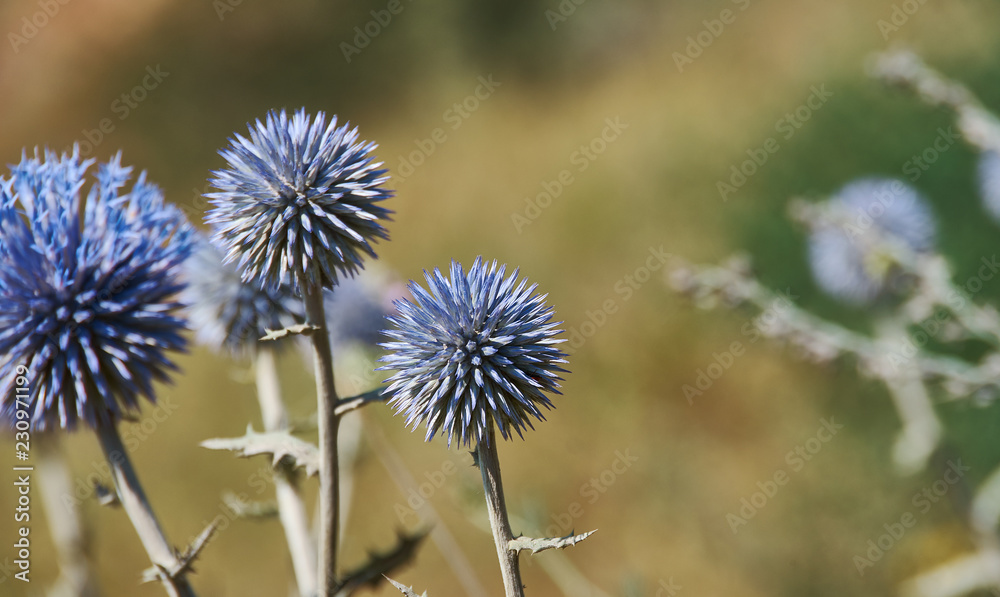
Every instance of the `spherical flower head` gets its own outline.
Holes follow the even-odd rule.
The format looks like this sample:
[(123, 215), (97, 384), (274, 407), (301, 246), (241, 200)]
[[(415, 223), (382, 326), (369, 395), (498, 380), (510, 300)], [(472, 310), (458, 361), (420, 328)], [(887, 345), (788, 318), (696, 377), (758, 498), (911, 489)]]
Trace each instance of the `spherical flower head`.
[(385, 273), (367, 269), (354, 278), (344, 279), (334, 288), (324, 291), (324, 306), (331, 343), (333, 347), (349, 345), (375, 347), (381, 339), (386, 317), (393, 311), (393, 299), (399, 297), (401, 293), (392, 294), (394, 288), (388, 281), (388, 277)]
[(138, 411), (140, 395), (155, 401), (153, 380), (168, 381), (168, 371), (176, 368), (165, 353), (185, 349), (185, 321), (176, 315), (182, 305), (174, 299), (183, 286), (178, 274), (190, 251), (193, 230), (179, 209), (165, 203), (161, 191), (140, 174), (128, 192), (123, 191), (132, 169), (120, 165), (120, 154), (98, 167), (95, 180), (86, 196), (81, 195), (91, 160), (81, 161), (77, 147), (71, 155), (50, 152), (21, 160), (8, 177), (0, 177), (0, 245), (0, 335), (0, 416), (12, 422), (25, 401), (33, 429), (74, 428), (80, 421), (92, 427), (113, 424), (119, 417)]
[(526, 280), (518, 281), (518, 270), (505, 278), (505, 266), (487, 265), (478, 257), (467, 274), (458, 262), (452, 262), (450, 277), (446, 277), (437, 269), (425, 274), (428, 290), (413, 282), (408, 286), (415, 300), (397, 300), (397, 314), (387, 319), (396, 327), (383, 333), (394, 340), (381, 345), (391, 352), (380, 359), (385, 365), (379, 369), (395, 369), (386, 391), (397, 414), (405, 413), (407, 425), (415, 428), (422, 422), (426, 423), (428, 441), (439, 431), (465, 445), (484, 440), (494, 422), (505, 440), (532, 426), (530, 418), (545, 420), (539, 407), (552, 408), (545, 392), (557, 393), (565, 355), (555, 346), (565, 340), (556, 338), (558, 322), (552, 323), (553, 309), (545, 304), (545, 295), (534, 294), (537, 285), (527, 286)]
[(977, 171), (980, 194), (987, 211), (995, 221), (1000, 221), (1000, 153), (993, 151), (985, 151), (980, 156)]
[(217, 351), (224, 350), (237, 357), (253, 354), (259, 345), (259, 339), (266, 334), (266, 330), (278, 330), (304, 321), (303, 303), (288, 284), (263, 288), (243, 282), (241, 275), (235, 265), (224, 263), (224, 253), (207, 238), (200, 238), (193, 253), (185, 263), (184, 272), (188, 286), (181, 298), (188, 306), (188, 318), (199, 342)]
[(391, 212), (378, 204), (393, 194), (382, 186), (388, 181), (387, 171), (370, 155), (376, 144), (358, 141), (358, 132), (347, 125), (338, 127), (336, 117), (328, 123), (322, 111), (313, 118), (300, 109), (290, 119), (285, 112), (270, 111), (265, 121), (249, 125), (249, 139), (237, 134), (221, 152), (230, 167), (213, 173), (212, 185), (219, 191), (207, 195), (214, 205), (205, 219), (215, 230), (214, 238), (226, 251), (229, 262), (237, 260), (245, 281), (272, 288), (288, 279), (298, 290), (303, 283), (328, 288), (334, 286), (342, 275), (352, 276), (361, 267), (364, 255), (376, 257), (371, 243), (389, 238), (379, 220), (388, 220)]
[(813, 275), (819, 287), (832, 296), (849, 304), (860, 305), (870, 303), (891, 289), (894, 263), (889, 255), (872, 248), (883, 242), (894, 242), (911, 251), (919, 253), (930, 251), (934, 246), (936, 230), (934, 217), (925, 199), (913, 188), (898, 180), (878, 178), (866, 178), (847, 184), (830, 199), (831, 206), (844, 218), (842, 226), (820, 225), (812, 231), (809, 240), (809, 258)]

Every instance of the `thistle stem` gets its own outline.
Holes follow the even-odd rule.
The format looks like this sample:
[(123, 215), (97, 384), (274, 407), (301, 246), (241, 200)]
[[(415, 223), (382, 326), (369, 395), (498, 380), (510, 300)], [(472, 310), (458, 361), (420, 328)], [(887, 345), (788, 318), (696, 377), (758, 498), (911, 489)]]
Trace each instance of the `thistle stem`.
[[(284, 529), (299, 592), (302, 597), (310, 597), (316, 594), (317, 587), (316, 566), (316, 550), (311, 536), (307, 512), (293, 471), (279, 462), (274, 471), (274, 479), (279, 518)], [(287, 430), (288, 416), (282, 397), (277, 371), (274, 349), (262, 344), (257, 351), (255, 366), (257, 390), (264, 428), (270, 432)]]
[(310, 335), (313, 347), (317, 397), (318, 435), (320, 451), (320, 492), (319, 496), (320, 512), (320, 527), (318, 567), (319, 596), (330, 597), (336, 585), (336, 567), (339, 530), (339, 487), (338, 436), (339, 418), (335, 409), (338, 398), (335, 390), (332, 353), (325, 318), (322, 289), (318, 284), (303, 279), (302, 283), (306, 316), (306, 323), (319, 328)]
[(505, 591), (506, 597), (524, 597), (519, 566), (519, 551), (509, 549), (509, 544), (513, 537), (505, 502), (494, 429), (490, 424), (488, 436), (477, 444), (478, 462), (482, 477), (490, 521), (496, 545)]
[(120, 503), (128, 516), (153, 564), (166, 572), (159, 577), (170, 597), (194, 597), (195, 593), (184, 576), (181, 563), (176, 552), (166, 538), (144, 492), (116, 428), (116, 425), (98, 425), (97, 434), (103, 451), (112, 471), (112, 478)]
[(78, 597), (96, 597), (99, 593), (92, 570), (88, 536), (81, 521), (77, 500), (71, 499), (74, 495), (72, 477), (59, 444), (59, 437), (52, 432), (38, 435), (39, 457), (36, 467), (39, 481), (42, 504), (56, 551), (60, 572), (59, 580), (51, 591), (50, 595), (72, 595)]

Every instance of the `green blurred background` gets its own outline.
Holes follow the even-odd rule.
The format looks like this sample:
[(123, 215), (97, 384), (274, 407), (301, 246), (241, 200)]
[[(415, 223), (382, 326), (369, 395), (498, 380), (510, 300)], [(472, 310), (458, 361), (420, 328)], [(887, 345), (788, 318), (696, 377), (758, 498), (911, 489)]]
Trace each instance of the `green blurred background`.
[[(697, 261), (716, 261), (737, 250), (748, 250), (763, 281), (796, 295), (800, 304), (852, 326), (865, 326), (865, 312), (842, 308), (818, 293), (806, 268), (803, 233), (784, 216), (789, 197), (825, 195), (857, 175), (903, 176), (903, 164), (932, 143), (951, 118), (865, 77), (868, 54), (902, 43), (916, 49), (933, 66), (967, 83), (988, 106), (1000, 109), (1000, 4), (987, 0), (927, 1), (895, 31), (879, 31), (895, 10), (890, 0), (654, 2), (647, 0), (572, 3), (555, 1), (415, 2), (404, 0), (386, 25), (371, 25), (390, 3), (70, 0), (29, 38), (22, 29), (45, 3), (5, 0), (0, 12), (0, 158), (11, 164), (35, 144), (60, 149), (89, 136), (99, 160), (122, 148), (125, 163), (147, 170), (171, 200), (201, 215), (208, 172), (224, 165), (216, 150), (270, 108), (325, 110), (357, 124), (394, 175), (392, 241), (378, 246), (381, 262), (406, 281), (428, 268), (483, 255), (517, 266), (546, 293), (568, 328), (595, 332), (570, 350), (571, 373), (546, 423), (501, 450), (508, 504), (535, 535), (572, 510), (575, 530), (601, 529), (592, 539), (559, 555), (522, 556), (529, 594), (560, 594), (540, 560), (564, 556), (581, 575), (610, 595), (665, 595), (671, 577), (682, 595), (887, 595), (906, 577), (973, 546), (951, 499), (935, 504), (879, 562), (859, 576), (852, 559), (912, 506), (912, 496), (940, 476), (940, 469), (903, 479), (892, 472), (889, 449), (898, 424), (885, 390), (846, 367), (816, 367), (765, 341), (748, 344), (741, 330), (751, 313), (700, 312), (668, 291), (661, 267), (625, 299), (626, 275), (641, 281), (651, 248)], [(198, 348), (178, 360), (184, 372), (159, 393), (177, 408), (134, 449), (134, 458), (169, 537), (181, 544), (223, 511), (219, 496), (227, 490), (269, 500), (270, 486), (257, 495), (257, 473), (266, 463), (199, 448), (201, 439), (241, 434), (249, 421), (261, 428), (249, 368)], [(493, 541), (483, 529), (479, 480), (468, 454), (409, 432), (384, 408), (370, 408), (364, 425), (382, 431), (418, 481), (452, 461), (458, 469), (430, 499), (490, 595), (502, 594)], [(193, 580), (201, 595), (286, 595), (293, 575), (278, 522), (234, 521), (211, 542)], [(916, 181), (940, 217), (940, 245), (963, 281), (997, 248), (998, 228), (984, 217), (974, 186), (975, 154), (959, 141)], [(366, 550), (387, 547), (402, 525), (394, 508), (407, 502), (368, 444), (362, 441), (342, 563), (347, 569), (363, 561)], [(148, 562), (123, 513), (90, 500), (83, 503), (101, 586), (108, 595), (160, 595), (160, 586), (135, 584)], [(940, 409), (974, 486), (1000, 459), (1000, 409), (951, 404)], [(443, 556), (430, 541), (396, 578), (438, 597), (465, 594)], [(294, 350), (282, 360), (285, 391), (297, 417), (311, 413), (311, 378)], [(724, 202), (716, 183), (771, 136), (781, 148)], [(749, 348), (690, 406), (681, 390), (737, 339)], [(780, 469), (791, 479), (735, 535), (726, 518)], [(44, 519), (34, 523), (33, 589), (41, 591), (58, 572)], [(810, 439), (830, 416), (845, 427), (799, 472), (792, 472), (785, 455)], [(95, 439), (81, 431), (63, 442), (76, 475), (83, 480), (101, 458)], [(833, 95), (787, 140), (775, 126), (823, 85)], [(582, 169), (578, 149), (600, 136), (609, 118), (628, 126)], [(580, 488), (611, 468), (620, 450), (637, 459), (598, 494)], [(574, 179), (539, 214), (526, 203), (569, 168)], [(0, 535), (13, 541), (14, 490), (6, 481), (0, 495)], [(700, 34), (711, 43), (680, 70), (675, 59)], [(362, 374), (360, 383), (343, 374), (344, 392), (371, 388), (382, 377)], [(358, 53), (346, 48), (366, 26), (377, 33)], [(5, 574), (0, 594), (34, 594)], [(716, 37), (709, 29), (726, 8), (734, 15)], [(994, 301), (1000, 292), (996, 279), (979, 296)], [(490, 77), (499, 86), (468, 99)], [(528, 225), (511, 217), (536, 213)]]

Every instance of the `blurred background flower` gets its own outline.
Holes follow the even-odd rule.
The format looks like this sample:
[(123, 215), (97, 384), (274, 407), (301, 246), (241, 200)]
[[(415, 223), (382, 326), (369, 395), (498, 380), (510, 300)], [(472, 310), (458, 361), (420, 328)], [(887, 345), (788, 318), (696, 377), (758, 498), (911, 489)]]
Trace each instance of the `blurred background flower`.
[(302, 322), (304, 318), (302, 301), (288, 284), (271, 287), (260, 288), (251, 282), (244, 282), (235, 264), (224, 264), (224, 254), (210, 239), (200, 237), (191, 256), (185, 263), (184, 270), (187, 287), (182, 297), (186, 305), (191, 327), (199, 342), (215, 350), (225, 350), (236, 356), (248, 356), (255, 351), (260, 338), (266, 334), (266, 330), (277, 330)]
[(903, 250), (914, 253), (928, 252), (934, 245), (936, 223), (926, 200), (914, 189), (901, 181), (892, 179), (868, 178), (848, 183), (827, 202), (833, 220), (814, 226), (809, 239), (809, 260), (817, 285), (832, 296), (851, 304), (864, 304), (872, 301), (884, 292), (893, 292), (891, 287), (898, 278), (892, 250), (894, 244), (900, 245)]

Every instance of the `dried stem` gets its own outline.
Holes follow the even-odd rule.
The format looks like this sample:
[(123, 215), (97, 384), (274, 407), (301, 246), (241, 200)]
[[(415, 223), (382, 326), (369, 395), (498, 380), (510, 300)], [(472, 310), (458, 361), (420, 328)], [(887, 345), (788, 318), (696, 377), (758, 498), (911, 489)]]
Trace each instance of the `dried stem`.
[[(312, 539), (305, 505), (298, 486), (294, 471), (280, 462), (275, 468), (274, 479), (279, 518), (284, 529), (299, 592), (304, 597), (315, 595), (317, 589), (316, 564), (316, 550)], [(287, 411), (283, 402), (277, 372), (274, 350), (267, 346), (260, 344), (255, 365), (257, 390), (265, 430), (271, 432), (286, 430), (288, 425)]]
[(483, 481), (490, 521), (496, 545), (505, 591), (506, 597), (524, 597), (523, 589), (519, 567), (519, 551), (509, 549), (510, 542), (514, 539), (507, 512), (502, 484), (501, 474), (493, 426), (490, 424), (488, 436), (477, 445), (478, 462)]
[[(893, 450), (893, 460), (899, 472), (907, 475), (923, 470), (939, 444), (942, 434), (942, 427), (919, 370), (914, 362), (906, 361), (900, 365), (895, 375), (886, 375), (884, 379), (902, 424), (902, 429), (896, 439)], [(895, 318), (889, 318), (878, 322), (877, 326), (880, 338), (886, 345), (888, 351), (890, 346), (906, 338), (906, 323)]]
[(186, 580), (184, 566), (177, 554), (166, 538), (147, 499), (115, 426), (111, 425), (100, 425), (96, 431), (103, 451), (112, 471), (112, 478), (121, 504), (132, 523), (146, 551), (155, 567), (160, 571), (159, 578), (168, 594), (174, 597), (194, 597), (195, 593)]
[(60, 573), (58, 582), (50, 591), (51, 596), (96, 597), (98, 592), (91, 568), (88, 539), (80, 519), (80, 514), (75, 500), (66, 498), (73, 496), (72, 476), (60, 450), (58, 435), (49, 433), (41, 434), (36, 443), (39, 447), (39, 459), (36, 467), (41, 491), (41, 499), (58, 558)]
[(326, 597), (332, 595), (337, 583), (337, 551), (339, 532), (339, 485), (338, 438), (339, 416), (335, 409), (338, 399), (334, 383), (333, 359), (329, 336), (326, 330), (322, 288), (317, 284), (303, 280), (302, 284), (306, 314), (306, 323), (320, 329), (310, 336), (314, 354), (314, 368), (317, 390), (317, 408), (320, 461), (319, 525), (320, 529), (318, 567), (319, 595)]

